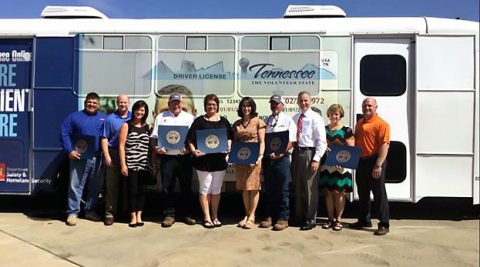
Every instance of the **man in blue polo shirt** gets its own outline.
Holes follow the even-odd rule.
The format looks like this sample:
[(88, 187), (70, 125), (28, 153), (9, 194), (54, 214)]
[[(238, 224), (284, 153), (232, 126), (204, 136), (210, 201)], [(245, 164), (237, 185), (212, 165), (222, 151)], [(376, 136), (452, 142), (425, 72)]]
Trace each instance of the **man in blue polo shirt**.
[[(70, 226), (76, 225), (78, 214), (80, 210), (81, 200), (85, 184), (87, 183), (87, 199), (85, 209), (85, 218), (94, 221), (102, 220), (94, 210), (98, 192), (102, 182), (102, 178), (100, 174), (101, 161), (100, 152), (100, 135), (106, 116), (104, 113), (98, 111), (99, 107), (99, 95), (91, 91), (86, 97), (83, 110), (70, 114), (64, 121), (61, 126), (61, 140), (63, 148), (68, 154), (70, 161), (70, 177), (68, 193), (68, 205), (67, 212), (68, 216), (66, 224)], [(86, 146), (93, 146), (93, 155), (87, 156), (89, 150)], [(86, 142), (83, 140), (91, 140), (91, 142)], [(77, 143), (73, 144), (76, 139)]]
[[(105, 212), (104, 225), (112, 225), (118, 209), (119, 197), (122, 188), (123, 182), (120, 172), (120, 164), (118, 150), (118, 136), (121, 125), (131, 118), (131, 113), (128, 109), (130, 104), (128, 95), (117, 95), (117, 110), (113, 113), (107, 116), (104, 125), (101, 137), (101, 146), (104, 158), (104, 162), (106, 166), (106, 191)], [(126, 204), (126, 201), (121, 202)]]

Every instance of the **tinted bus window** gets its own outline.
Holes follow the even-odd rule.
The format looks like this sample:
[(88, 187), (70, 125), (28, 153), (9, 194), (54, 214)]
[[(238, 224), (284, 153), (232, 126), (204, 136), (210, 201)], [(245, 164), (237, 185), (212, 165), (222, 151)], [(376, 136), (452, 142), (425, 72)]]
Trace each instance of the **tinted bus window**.
[(407, 165), (406, 160), (406, 148), (404, 144), (400, 142), (396, 141), (391, 141), (390, 144), (388, 153), (387, 158), (387, 168), (386, 173), (385, 182), (390, 183), (399, 183), (403, 182), (406, 178)]
[[(151, 92), (152, 72), (152, 41), (150, 37), (134, 35), (118, 36), (82, 35), (79, 50), (79, 86), (80, 94), (87, 92), (94, 91), (102, 95), (116, 95), (123, 93), (130, 95), (137, 95), (142, 96), (147, 95)], [(103, 45), (98, 45), (103, 40)]]
[(360, 66), (360, 89), (363, 94), (369, 96), (398, 96), (403, 94), (406, 90), (406, 61), (401, 55), (367, 55), (361, 59)]

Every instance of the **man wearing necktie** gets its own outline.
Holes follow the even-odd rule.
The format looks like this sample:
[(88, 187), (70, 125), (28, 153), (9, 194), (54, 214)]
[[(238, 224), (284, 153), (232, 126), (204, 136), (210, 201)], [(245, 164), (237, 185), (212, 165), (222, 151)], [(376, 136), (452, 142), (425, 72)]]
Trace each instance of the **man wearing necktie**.
[(297, 126), (297, 142), (293, 150), (291, 167), (294, 190), (294, 220), (300, 224), (300, 230), (312, 230), (316, 225), (316, 217), (318, 206), (319, 191), (318, 184), (318, 179), (320, 160), (325, 152), (327, 147), (324, 121), (322, 117), (311, 109), (311, 96), (309, 92), (303, 91), (298, 94), (298, 104), (301, 111), (292, 118)]

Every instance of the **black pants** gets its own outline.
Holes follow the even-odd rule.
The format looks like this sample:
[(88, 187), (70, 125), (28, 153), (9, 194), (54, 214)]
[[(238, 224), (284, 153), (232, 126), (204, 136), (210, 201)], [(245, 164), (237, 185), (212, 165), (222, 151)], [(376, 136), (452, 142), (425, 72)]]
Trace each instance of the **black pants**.
[[(160, 165), (161, 169), (162, 189), (162, 201), (164, 204), (164, 216), (175, 216), (176, 211), (174, 206), (177, 206), (180, 211), (184, 213), (183, 215), (190, 215), (192, 204), (191, 200), (192, 190), (192, 173), (191, 154), (179, 156), (165, 155), (161, 155), (161, 160)], [(180, 184), (180, 197), (178, 205), (175, 204), (175, 192), (176, 180), (177, 176)]]
[(387, 165), (386, 159), (384, 163), (383, 163), (380, 177), (376, 179), (372, 177), (372, 172), (377, 160), (378, 154), (360, 159), (357, 171), (356, 172), (356, 181), (359, 197), (359, 208), (358, 221), (365, 223), (371, 223), (371, 216), (370, 212), (371, 206), (370, 195), (370, 191), (372, 191), (374, 198), (374, 205), (378, 214), (379, 226), (389, 227), (389, 208), (388, 199), (385, 187), (385, 176)]
[(145, 200), (145, 188), (144, 181), (145, 177), (141, 177), (147, 172), (145, 171), (135, 171), (130, 169), (128, 170), (127, 185), (128, 198), (129, 210), (131, 212), (142, 211), (144, 206)]
[(122, 176), (120, 172), (120, 164), (118, 152), (118, 149), (109, 148), (109, 153), (111, 157), (113, 165), (112, 167), (106, 167), (106, 182), (105, 193), (106, 197), (105, 204), (105, 215), (117, 215), (118, 206), (122, 207), (122, 214), (127, 212), (128, 203), (127, 199), (126, 180)]

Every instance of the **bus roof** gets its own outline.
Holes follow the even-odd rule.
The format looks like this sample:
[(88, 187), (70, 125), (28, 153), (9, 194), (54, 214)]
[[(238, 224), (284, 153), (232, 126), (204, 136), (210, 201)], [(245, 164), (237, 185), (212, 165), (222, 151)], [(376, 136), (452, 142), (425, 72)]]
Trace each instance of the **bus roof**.
[(308, 33), (319, 33), (323, 35), (377, 34), (474, 34), (478, 35), (479, 23), (471, 21), (423, 17), (392, 17), (388, 18), (372, 17), (365, 17), (361, 18), (300, 18), (278, 19), (99, 19), (83, 18), (61, 19), (0, 19), (0, 36), (70, 36), (79, 33), (104, 33), (108, 34), (123, 33), (164, 33), (171, 34), (175, 33), (206, 34), (224, 33), (237, 34), (251, 34), (268, 33), (273, 34)]

